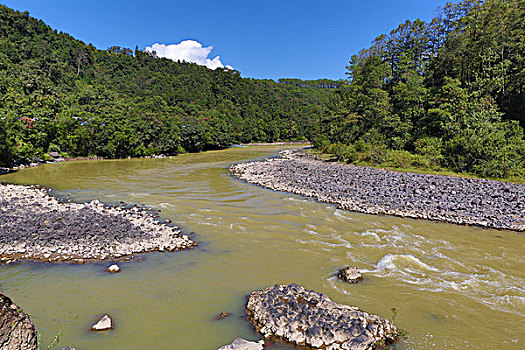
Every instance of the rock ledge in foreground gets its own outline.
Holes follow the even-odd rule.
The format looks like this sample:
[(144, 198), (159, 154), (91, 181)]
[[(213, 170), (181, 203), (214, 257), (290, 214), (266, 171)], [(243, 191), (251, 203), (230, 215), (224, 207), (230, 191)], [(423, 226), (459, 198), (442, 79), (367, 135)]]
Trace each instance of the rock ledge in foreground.
[(35, 327), (29, 316), (20, 308), (12, 302), (10, 298), (0, 293), (0, 349), (5, 350), (34, 350), (38, 349), (37, 338), (37, 332)]
[(248, 297), (247, 312), (248, 318), (263, 337), (281, 339), (295, 345), (310, 347), (316, 349), (336, 350), (340, 349), (363, 350), (375, 349), (378, 343), (392, 343), (396, 342), (397, 329), (390, 321), (378, 316), (369, 314), (354, 307), (333, 302), (324, 294), (305, 289), (301, 286), (296, 284), (278, 285), (254, 292)]

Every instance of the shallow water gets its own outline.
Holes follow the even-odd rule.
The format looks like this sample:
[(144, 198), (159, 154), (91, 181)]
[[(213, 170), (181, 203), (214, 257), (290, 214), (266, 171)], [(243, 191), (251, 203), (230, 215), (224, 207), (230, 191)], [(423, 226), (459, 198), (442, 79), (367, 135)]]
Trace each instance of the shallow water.
[[(172, 219), (201, 244), (196, 249), (177, 253), (153, 253), (141, 255), (133, 261), (120, 264), (122, 271), (114, 276), (105, 272), (108, 263), (79, 265), (65, 264), (20, 263), (0, 266), (1, 289), (32, 316), (46, 346), (60, 332), (60, 346), (75, 346), (77, 350), (98, 349), (216, 349), (238, 337), (258, 339), (251, 326), (243, 317), (246, 295), (252, 291), (278, 283), (296, 282), (308, 288), (323, 292), (335, 301), (358, 306), (366, 311), (392, 318), (391, 308), (397, 308), (395, 324), (408, 332), (409, 339), (397, 345), (399, 349), (525, 349), (525, 236), (521, 234), (392, 217), (367, 215), (342, 211), (331, 205), (316, 202), (299, 196), (267, 190), (240, 181), (228, 174), (228, 166), (232, 163), (271, 155), (288, 146), (254, 146), (178, 156), (171, 159), (144, 159), (72, 162), (47, 165), (0, 177), (0, 181), (42, 185), (54, 188), (57, 196), (68, 196), (77, 201), (96, 199), (109, 203), (123, 201), (152, 206), (162, 210), (162, 217)], [(357, 285), (345, 284), (334, 277), (335, 270), (344, 265), (356, 265), (364, 272), (365, 280)], [(110, 313), (117, 327), (109, 333), (90, 333), (90, 327), (102, 313)], [(213, 318), (224, 310), (233, 314), (218, 322)]]

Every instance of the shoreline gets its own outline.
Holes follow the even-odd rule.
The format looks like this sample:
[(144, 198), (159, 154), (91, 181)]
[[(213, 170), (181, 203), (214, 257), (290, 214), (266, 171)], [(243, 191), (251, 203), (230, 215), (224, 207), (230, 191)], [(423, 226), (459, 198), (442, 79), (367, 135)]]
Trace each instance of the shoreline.
[[(67, 158), (59, 157), (49, 161), (40, 160), (23, 162), (9, 167), (0, 167), (0, 175), (3, 175), (15, 172), (22, 169), (35, 167), (47, 164), (53, 164), (72, 161), (93, 160), (104, 160), (127, 159), (155, 159), (172, 158), (185, 153), (181, 153), (177, 154), (154, 154), (149, 156), (118, 158), (106, 158), (98, 156), (76, 157), (65, 157)], [(265, 143), (243, 143), (226, 146), (220, 149), (225, 149), (238, 147), (255, 146), (289, 145), (307, 145), (312, 144), (308, 141), (281, 141), (283, 142)], [(200, 152), (186, 152), (189, 153), (198, 153), (215, 150), (213, 149), (207, 149)]]
[(288, 192), (314, 198), (320, 202), (335, 204), (342, 209), (368, 214), (388, 215), (483, 227), (521, 232), (525, 231), (525, 189), (525, 185), (489, 180), (414, 173), (397, 172), (390, 170), (328, 162), (324, 162), (301, 151), (280, 151), (280, 157), (256, 162), (239, 163), (230, 167), (230, 172), (235, 176), (250, 183), (274, 190)]
[(92, 261), (119, 260), (136, 254), (157, 251), (176, 251), (193, 248), (196, 244), (188, 235), (183, 234), (179, 228), (157, 220), (158, 216), (145, 208), (139, 207), (105, 206), (97, 200), (85, 203), (62, 202), (48, 194), (49, 190), (42, 187), (7, 184), (0, 183), (0, 263), (7, 264), (21, 260), (29, 260), (45, 262), (68, 262), (81, 263)]

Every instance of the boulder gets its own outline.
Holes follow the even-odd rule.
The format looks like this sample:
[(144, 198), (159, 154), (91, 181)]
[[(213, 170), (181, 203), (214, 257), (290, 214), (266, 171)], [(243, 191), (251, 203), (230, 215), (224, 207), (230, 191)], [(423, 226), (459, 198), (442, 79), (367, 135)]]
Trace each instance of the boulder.
[(120, 269), (118, 265), (114, 264), (110, 266), (107, 269), (108, 272), (115, 273), (119, 273), (120, 271)]
[(357, 283), (363, 279), (361, 274), (358, 268), (356, 267), (352, 267), (348, 266), (343, 268), (338, 272), (338, 277), (344, 281), (350, 283)]
[(246, 310), (248, 318), (264, 338), (277, 338), (298, 346), (305, 346), (315, 349), (338, 350), (338, 349), (367, 350), (375, 349), (378, 344), (385, 344), (394, 343), (397, 339), (397, 329), (390, 321), (379, 316), (369, 314), (356, 307), (336, 303), (332, 301), (324, 294), (305, 289), (301, 286), (296, 284), (289, 285), (278, 285), (254, 292), (249, 296)]
[(101, 331), (108, 330), (113, 328), (113, 324), (112, 320), (109, 315), (105, 314), (97, 323), (92, 326), (91, 330), (94, 331)]
[(263, 350), (263, 346), (264, 342), (261, 340), (258, 342), (253, 342), (240, 338), (236, 338), (234, 342), (232, 344), (226, 345), (218, 349), (219, 350)]
[(60, 156), (61, 155), (57, 152), (49, 152), (49, 155), (54, 158), (59, 158)]
[(5, 350), (34, 350), (38, 349), (37, 336), (37, 331), (29, 316), (20, 308), (12, 302), (10, 298), (0, 293), (0, 349)]

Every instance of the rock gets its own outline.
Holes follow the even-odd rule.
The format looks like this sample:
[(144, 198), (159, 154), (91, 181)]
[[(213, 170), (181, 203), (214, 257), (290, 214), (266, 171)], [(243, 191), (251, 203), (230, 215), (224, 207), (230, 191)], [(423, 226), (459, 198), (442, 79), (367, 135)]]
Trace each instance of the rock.
[(14, 304), (10, 298), (0, 293), (0, 349), (5, 350), (38, 350), (37, 333), (36, 329), (29, 316), (20, 308)]
[(49, 155), (54, 158), (59, 158), (60, 156), (61, 155), (57, 152), (49, 152)]
[(94, 331), (101, 331), (108, 330), (113, 328), (113, 324), (112, 320), (109, 315), (105, 314), (97, 323), (92, 326), (91, 330)]
[(240, 338), (236, 338), (234, 342), (232, 344), (226, 345), (218, 349), (219, 350), (263, 350), (263, 346), (264, 342), (261, 340), (258, 342), (253, 342)]
[(227, 312), (222, 312), (214, 319), (219, 320), (223, 319), (229, 316), (230, 314)]
[(296, 284), (289, 285), (278, 285), (254, 292), (249, 296), (246, 310), (248, 318), (264, 338), (278, 338), (294, 345), (310, 347), (314, 349), (327, 349), (334, 350), (345, 349), (368, 350), (375, 349), (378, 343), (390, 344), (397, 340), (397, 329), (390, 321), (379, 316), (369, 314), (355, 307), (333, 302), (324, 294), (308, 290)]
[(66, 346), (67, 347), (63, 347), (57, 350), (76, 350), (75, 348)]
[(357, 283), (363, 279), (361, 274), (357, 267), (352, 267), (348, 266), (343, 268), (339, 271), (337, 276), (344, 281), (350, 283)]
[(110, 266), (109, 266), (106, 271), (113, 273), (119, 273), (120, 271), (120, 269), (118, 265), (114, 264)]

